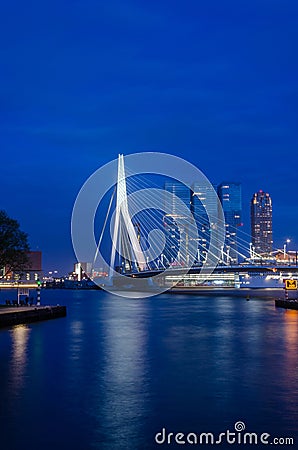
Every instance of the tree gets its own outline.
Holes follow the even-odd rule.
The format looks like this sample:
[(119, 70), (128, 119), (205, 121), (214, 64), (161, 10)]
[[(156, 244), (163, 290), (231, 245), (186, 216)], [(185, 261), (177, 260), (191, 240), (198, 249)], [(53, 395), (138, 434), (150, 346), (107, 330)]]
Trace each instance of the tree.
[(28, 253), (29, 251), (28, 238), (27, 234), (20, 230), (20, 226), (18, 221), (10, 218), (4, 210), (0, 210), (0, 270), (3, 272), (0, 278), (4, 277), (9, 273), (13, 271), (23, 271), (24, 269), (28, 269), (29, 263)]

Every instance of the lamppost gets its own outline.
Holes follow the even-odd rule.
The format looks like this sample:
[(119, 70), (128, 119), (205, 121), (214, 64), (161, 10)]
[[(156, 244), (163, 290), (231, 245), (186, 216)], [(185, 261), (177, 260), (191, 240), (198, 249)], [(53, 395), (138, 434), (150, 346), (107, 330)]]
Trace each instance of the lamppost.
[(287, 245), (292, 241), (289, 239), (287, 239), (284, 245), (284, 263), (286, 259), (287, 248)]
[(55, 276), (58, 272), (59, 271), (55, 270), (53, 271), (49, 271), (48, 274), (49, 272), (49, 277), (51, 280), (52, 281), (54, 280)]

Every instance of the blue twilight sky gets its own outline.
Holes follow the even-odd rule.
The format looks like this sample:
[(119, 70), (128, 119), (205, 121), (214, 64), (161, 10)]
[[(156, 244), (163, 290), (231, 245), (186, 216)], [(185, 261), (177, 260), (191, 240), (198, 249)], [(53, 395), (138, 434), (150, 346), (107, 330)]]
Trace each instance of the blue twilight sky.
[(70, 219), (73, 203), (82, 184), (93, 171), (122, 152), (159, 151), (178, 155), (197, 165), (213, 183), (228, 179), (242, 182), (245, 231), (249, 232), (249, 201), (254, 191), (262, 189), (271, 193), (274, 210), (274, 245), (281, 246), (288, 237), (294, 250), (298, 247), (297, 168), (298, 114), (298, 4), (296, 0), (226, 0), (194, 1), (154, 0), (133, 1), (117, 0), (29, 1), (11, 0), (2, 4), (0, 10), (0, 143), (1, 153), (0, 182), (1, 196), (0, 207), (19, 220), (23, 229), (30, 234), (31, 249), (41, 249), (44, 255), (43, 262), (45, 270), (71, 270), (74, 259), (70, 238)]

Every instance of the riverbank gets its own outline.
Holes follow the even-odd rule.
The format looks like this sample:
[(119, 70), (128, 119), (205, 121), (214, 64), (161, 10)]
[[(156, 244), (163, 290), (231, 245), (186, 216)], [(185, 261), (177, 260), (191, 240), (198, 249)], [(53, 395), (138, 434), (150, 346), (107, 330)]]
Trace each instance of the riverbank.
[(42, 306), (10, 307), (2, 306), (0, 309), (0, 328), (21, 324), (29, 323), (46, 320), (63, 317), (67, 316), (66, 315), (66, 306), (56, 305), (58, 306)]
[(276, 300), (275, 301), (275, 305), (282, 308), (289, 309), (298, 310), (298, 301), (296, 300), (286, 300), (278, 299)]

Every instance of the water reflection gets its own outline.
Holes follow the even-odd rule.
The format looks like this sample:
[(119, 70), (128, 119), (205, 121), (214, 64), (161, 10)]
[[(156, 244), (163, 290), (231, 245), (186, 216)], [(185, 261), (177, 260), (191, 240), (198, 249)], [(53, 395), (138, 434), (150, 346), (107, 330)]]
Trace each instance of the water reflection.
[(132, 301), (128, 308), (123, 309), (117, 300), (109, 302), (104, 312), (104, 327), (102, 331), (103, 337), (103, 365), (98, 380), (101, 386), (101, 395), (97, 399), (97, 410), (102, 412), (98, 426), (98, 441), (100, 434), (108, 442), (111, 437), (115, 440), (119, 439), (118, 443), (129, 449), (131, 442), (137, 443), (140, 437), (147, 406), (147, 387), (146, 376), (147, 366), (146, 345), (147, 339), (145, 302)]
[[(1, 354), (0, 410), (4, 431), (1, 435), (1, 448), (20, 449), (30, 443), (30, 450), (58, 450), (152, 449), (154, 434), (164, 426), (171, 431), (223, 431), (233, 425), (236, 420), (243, 420), (252, 431), (267, 432), (277, 436), (297, 436), (298, 312), (276, 310), (272, 302), (236, 300), (227, 298), (197, 299), (190, 297), (172, 297), (163, 296), (145, 301), (120, 299), (97, 291), (71, 294), (66, 319), (16, 327), (2, 332), (1, 346), (5, 349)], [(61, 291), (47, 291), (54, 304), (61, 300)]]
[(287, 348), (290, 355), (294, 352), (296, 354), (291, 356), (295, 356), (295, 360), (297, 361), (297, 354), (298, 332), (298, 315), (297, 311), (291, 310), (286, 310), (284, 315), (285, 323), (285, 335), (287, 344)]
[(84, 334), (84, 329), (83, 322), (79, 320), (74, 320), (76, 321), (72, 321), (70, 328), (70, 354), (71, 358), (73, 361), (77, 360), (77, 362), (80, 358), (82, 350), (82, 345)]
[(284, 328), (285, 334), (285, 343), (286, 351), (285, 358), (286, 362), (284, 370), (287, 372), (287, 377), (293, 377), (293, 375), (296, 377), (298, 366), (298, 361), (297, 357), (298, 349), (298, 312), (293, 310), (286, 310), (284, 316), (285, 324)]
[(28, 343), (31, 330), (28, 326), (24, 325), (19, 325), (13, 328), (12, 328), (10, 332), (12, 341), (12, 351), (10, 367), (10, 383), (13, 393), (17, 394), (22, 387), (24, 383), (24, 376), (26, 371), (26, 367), (28, 350)]

